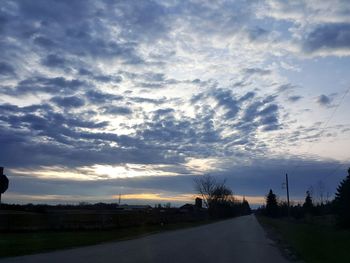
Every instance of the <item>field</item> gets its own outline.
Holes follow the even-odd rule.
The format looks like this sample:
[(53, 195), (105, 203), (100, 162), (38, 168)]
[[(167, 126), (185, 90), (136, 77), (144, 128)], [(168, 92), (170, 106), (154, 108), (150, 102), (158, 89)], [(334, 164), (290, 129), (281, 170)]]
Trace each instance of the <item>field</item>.
[(290, 221), (283, 219), (275, 219), (264, 217), (258, 217), (259, 221), (269, 233), (273, 232), (279, 236), (291, 246), (294, 253), (306, 263), (327, 263), (331, 262), (344, 263), (350, 262), (350, 255), (349, 251), (350, 243), (350, 230), (344, 230), (338, 229), (334, 226), (325, 224), (311, 223), (307, 224), (302, 222)]
[(177, 229), (191, 227), (215, 222), (211, 220), (206, 220), (202, 221), (189, 223), (177, 223), (165, 225), (164, 226), (158, 225), (131, 227), (112, 230), (100, 230), (78, 231), (42, 231), (18, 233), (0, 233), (0, 257), (4, 257), (24, 255), (55, 250), (71, 248), (81, 246), (92, 245), (107, 242), (123, 240), (139, 237), (144, 235)]

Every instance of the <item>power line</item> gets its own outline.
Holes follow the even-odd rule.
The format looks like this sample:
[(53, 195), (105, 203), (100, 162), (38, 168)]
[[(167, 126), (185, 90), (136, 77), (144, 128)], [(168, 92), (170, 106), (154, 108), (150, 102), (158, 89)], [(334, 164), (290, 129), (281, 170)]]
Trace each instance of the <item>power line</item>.
[[(343, 102), (346, 96), (349, 93), (350, 89), (350, 85), (342, 97), (339, 102), (335, 107), (327, 121), (324, 123), (323, 127), (319, 133), (319, 137), (321, 137), (321, 136), (328, 127), (329, 124), (331, 120), (334, 116), (340, 106)], [(324, 180), (330, 176), (333, 176), (338, 170), (340, 168), (346, 164), (344, 163), (339, 164), (334, 170), (325, 176), (323, 177), (323, 181)], [(310, 144), (306, 152), (304, 153), (308, 153), (316, 143), (319, 143), (316, 140), (315, 142)], [(291, 174), (295, 174), (293, 173), (301, 166), (300, 162), (299, 164), (295, 166), (291, 172)], [(316, 185), (314, 184), (312, 185), (316, 187)], [(322, 181), (322, 177), (321, 180)]]
[[(346, 96), (349, 93), (350, 89), (350, 85), (348, 89), (347, 89), (337, 105), (335, 107), (333, 111), (328, 119), (324, 124), (322, 129), (321, 130), (319, 134), (320, 137), (323, 133), (328, 127), (328, 125), (338, 109), (343, 102)], [(291, 172), (292, 175), (301, 165), (299, 164), (300, 165), (296, 165)], [(314, 145), (315, 144), (310, 144), (306, 152), (306, 153), (310, 151)], [(317, 144), (317, 141), (316, 142)]]

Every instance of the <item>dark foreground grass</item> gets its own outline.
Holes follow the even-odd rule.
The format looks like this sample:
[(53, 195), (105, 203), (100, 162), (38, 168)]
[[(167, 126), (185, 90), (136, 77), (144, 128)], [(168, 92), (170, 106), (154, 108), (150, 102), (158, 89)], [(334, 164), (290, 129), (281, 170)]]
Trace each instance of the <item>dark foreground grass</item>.
[(308, 263), (350, 263), (350, 230), (343, 230), (330, 226), (325, 226), (313, 224), (298, 223), (291, 221), (280, 219), (273, 219), (265, 217), (258, 217), (261, 224), (266, 227), (271, 227), (282, 236), (282, 237), (295, 251), (301, 259)]
[(207, 220), (205, 221), (187, 223), (178, 223), (161, 226), (159, 225), (133, 227), (121, 229), (93, 231), (69, 231), (55, 232), (51, 231), (41, 232), (11, 233), (0, 233), (0, 257), (4, 257), (17, 256), (70, 248), (96, 244), (113, 241), (126, 240), (150, 234), (166, 231), (192, 227), (216, 222), (212, 220)]

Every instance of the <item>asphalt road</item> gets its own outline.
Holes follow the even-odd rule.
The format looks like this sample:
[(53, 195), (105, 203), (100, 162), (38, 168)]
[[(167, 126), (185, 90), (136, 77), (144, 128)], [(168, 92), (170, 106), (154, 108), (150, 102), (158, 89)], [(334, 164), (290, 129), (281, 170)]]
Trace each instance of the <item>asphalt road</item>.
[(207, 262), (220, 263), (220, 262), (249, 263), (259, 262), (278, 263), (289, 262), (283, 258), (278, 248), (274, 246), (273, 242), (267, 238), (264, 231), (257, 221), (254, 215), (250, 215), (192, 228), (151, 235), (136, 239), (79, 248), (26, 256), (17, 257), (0, 260), (0, 263), (59, 263), (82, 262), (86, 263), (95, 262), (101, 262), (105, 263), (116, 262), (120, 263), (131, 262), (135, 262), (146, 263), (151, 262), (158, 263)]

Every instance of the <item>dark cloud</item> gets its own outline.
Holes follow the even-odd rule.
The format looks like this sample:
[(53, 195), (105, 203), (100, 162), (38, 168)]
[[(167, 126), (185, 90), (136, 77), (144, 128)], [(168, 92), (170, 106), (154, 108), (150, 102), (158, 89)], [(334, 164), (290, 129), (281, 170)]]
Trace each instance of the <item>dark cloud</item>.
[(111, 83), (111, 82), (115, 83), (119, 83), (123, 80), (121, 76), (116, 76), (101, 74), (97, 74), (89, 70), (84, 68), (80, 68), (77, 73), (81, 76), (87, 76), (91, 78), (96, 81), (106, 83)]
[(0, 34), (4, 32), (5, 27), (8, 20), (6, 17), (6, 15), (2, 12), (0, 12)]
[(84, 76), (93, 76), (93, 72), (89, 70), (84, 68), (80, 68), (78, 71), (78, 74)]
[(265, 38), (269, 33), (269, 31), (258, 26), (248, 30), (249, 39), (252, 41), (259, 41), (265, 39)]
[(279, 92), (285, 92), (290, 91), (294, 89), (295, 89), (296, 86), (293, 85), (289, 83), (281, 85), (277, 88), (278, 93)]
[(15, 69), (9, 64), (5, 62), (0, 62), (0, 77), (1, 75), (6, 76), (14, 76), (15, 74)]
[(103, 113), (105, 114), (118, 115), (128, 115), (132, 114), (132, 110), (128, 107), (116, 106), (106, 106), (101, 108)]
[(317, 103), (321, 106), (328, 107), (331, 105), (332, 99), (332, 98), (323, 94), (316, 98)]
[(310, 52), (310, 53), (325, 49), (335, 50), (340, 49), (340, 50), (344, 49), (349, 50), (350, 48), (350, 24), (346, 23), (333, 23), (329, 24), (324, 24), (317, 27), (305, 37), (303, 44), (303, 48), (305, 52)]
[(302, 99), (304, 97), (297, 95), (292, 95), (294, 96), (290, 96), (286, 99), (288, 99), (288, 101), (292, 102), (296, 102)]
[(238, 100), (241, 102), (252, 99), (253, 98), (257, 95), (256, 94), (255, 92), (248, 92)]
[(276, 104), (271, 104), (269, 105), (261, 110), (260, 110), (258, 114), (262, 116), (270, 115), (276, 113), (278, 110), (278, 105)]
[(21, 96), (29, 94), (47, 93), (56, 95), (57, 94), (69, 94), (73, 93), (83, 86), (87, 85), (85, 82), (75, 79), (70, 80), (63, 77), (56, 77), (52, 78), (44, 77), (33, 77), (18, 82), (18, 84), (13, 87), (9, 87), (3, 90), (2, 92), (9, 95), (16, 96)]
[(67, 62), (64, 58), (55, 54), (49, 54), (42, 60), (42, 64), (48, 67), (57, 68), (64, 68)]
[(120, 178), (116, 179), (90, 180), (85, 181), (71, 180), (44, 179), (35, 177), (28, 175), (19, 177), (10, 173), (14, 187), (10, 191), (22, 194), (43, 195), (83, 195), (81, 196), (115, 195), (116, 191), (122, 195), (127, 194), (139, 193), (141, 189), (144, 191), (168, 191), (180, 193), (191, 193), (193, 190), (193, 175), (185, 176), (142, 176), (135, 178)]
[(273, 72), (271, 70), (258, 68), (246, 68), (245, 70), (244, 68), (244, 73), (248, 75), (262, 75), (260, 76), (269, 75)]
[(165, 74), (161, 73), (157, 73), (150, 72), (143, 74), (142, 77), (144, 80), (152, 82), (162, 82), (166, 80)]
[(57, 105), (64, 108), (77, 108), (81, 107), (85, 105), (85, 101), (84, 100), (80, 98), (75, 96), (61, 97), (55, 96), (57, 97), (54, 97), (50, 100), (53, 102)]
[[(29, 3), (25, 1), (14, 1), (11, 3), (4, 3), (4, 10), (13, 10), (7, 15), (6, 22), (7, 34), (21, 43), (30, 47), (33, 43), (36, 48), (41, 48), (46, 51), (50, 50), (51, 55), (42, 60), (43, 64), (50, 67), (60, 67), (65, 61), (58, 54), (62, 55), (62, 49), (67, 54), (78, 58), (87, 57), (98, 59), (104, 59), (119, 58), (124, 64), (138, 64), (144, 62), (142, 58), (137, 51), (137, 45), (136, 36), (130, 30), (131, 25), (130, 22), (136, 18), (135, 15), (118, 17), (118, 15), (127, 10), (118, 10), (117, 3), (113, 3), (108, 1), (103, 1), (98, 4), (93, 1), (56, 1), (52, 0), (42, 1), (39, 0), (34, 3)], [(116, 21), (113, 24), (122, 30), (118, 38), (111, 34), (109, 28), (110, 21)], [(144, 32), (147, 28), (145, 24), (140, 24), (140, 32)], [(144, 14), (141, 6), (138, 13), (142, 16)], [(3, 44), (11, 44), (5, 40)], [(120, 5), (126, 8), (128, 4)], [(149, 5), (145, 2), (145, 9)], [(124, 32), (129, 34), (123, 37)]]
[[(7, 142), (3, 149), (10, 155), (2, 160), (8, 165), (26, 166), (49, 165), (66, 165), (72, 167), (76, 165), (90, 165), (100, 163), (109, 164), (126, 162), (137, 163), (165, 163), (182, 162), (183, 160), (176, 148), (181, 148), (181, 144), (175, 147), (171, 156), (167, 152), (175, 142), (181, 142), (195, 138), (205, 139), (209, 131), (195, 133), (194, 129), (190, 127), (190, 121), (175, 120), (172, 116), (173, 111), (169, 109), (155, 111), (152, 121), (136, 129), (144, 131), (133, 137), (105, 132), (92, 131), (92, 129), (105, 128), (108, 122), (96, 122), (87, 119), (82, 115), (73, 117), (68, 114), (55, 113), (53, 108), (48, 105), (34, 105), (26, 107), (20, 107), (8, 104), (3, 104), (0, 109), (5, 113), (0, 119), (0, 126)], [(53, 98), (63, 106), (68, 107), (75, 105), (74, 97)], [(114, 114), (130, 114), (130, 109), (119, 107), (109, 107), (110, 112)], [(19, 151), (32, 153), (19, 160), (9, 158), (16, 155)], [(118, 147), (110, 147), (111, 142), (117, 143)], [(80, 129), (89, 127), (90, 131)]]
[[(70, 167), (89, 166), (96, 164), (108, 164), (113, 165), (126, 163), (149, 164), (168, 164), (185, 161), (178, 156), (165, 155), (166, 151), (153, 147), (143, 147), (142, 143), (138, 143), (133, 147), (127, 148), (126, 145), (130, 145), (129, 137), (112, 137), (111, 134), (100, 134), (84, 133), (79, 135), (84, 141), (71, 145), (72, 141), (57, 143), (52, 143), (36, 142), (29, 140), (24, 141), (24, 136), (21, 137), (22, 142), (17, 140), (16, 134), (11, 134), (7, 142), (3, 144), (2, 151), (0, 155), (3, 165), (10, 167), (27, 167), (50, 166), (58, 165)], [(119, 143), (124, 147), (111, 147), (106, 144), (100, 144), (104, 141), (111, 141)], [(22, 156), (22, 158), (16, 158), (16, 156)], [(58, 138), (54, 138), (59, 142)]]
[(107, 102), (110, 103), (114, 101), (118, 101), (123, 100), (123, 97), (121, 96), (108, 93), (101, 92), (96, 90), (89, 90), (89, 91), (85, 93), (85, 95), (90, 102), (96, 104), (103, 104)]
[(261, 117), (262, 130), (265, 131), (271, 131), (276, 130), (280, 128), (279, 122), (277, 116), (273, 115), (268, 115), (270, 116), (266, 116), (262, 118)]
[(175, 110), (171, 108), (166, 108), (164, 109), (160, 109), (153, 112), (154, 116), (155, 119), (159, 119), (161, 115), (162, 116), (172, 114), (176, 111)]
[(130, 3), (122, 2), (118, 2), (112, 3), (111, 9), (112, 8), (117, 11), (112, 15), (116, 16), (116, 17), (120, 24), (120, 28), (122, 29), (121, 36), (139, 40), (151, 41), (152, 42), (162, 37), (167, 33), (171, 26), (171, 21), (167, 17), (167, 10), (165, 6), (160, 3), (153, 1), (148, 0), (146, 1)]
[(37, 36), (39, 37), (35, 37), (33, 42), (37, 45), (47, 49), (52, 49), (55, 45), (55, 44), (51, 39), (41, 36)]
[(110, 76), (104, 75), (98, 75), (93, 78), (97, 81), (98, 81), (107, 83), (112, 81), (114, 79)]
[[(171, 156), (165, 154), (167, 147), (158, 147), (155, 145), (147, 145), (139, 139), (124, 135), (118, 135), (114, 133), (84, 131), (79, 128), (102, 128), (107, 126), (108, 122), (96, 122), (88, 120), (84, 120), (82, 116), (75, 118), (69, 115), (63, 115), (52, 111), (50, 106), (44, 107), (36, 107), (35, 105), (21, 108), (13, 105), (6, 104), (1, 105), (2, 109), (7, 111), (6, 116), (1, 116), (0, 121), (0, 128), (2, 136), (2, 152), (0, 157), (4, 165), (14, 167), (25, 167), (29, 166), (36, 167), (42, 165), (63, 165), (71, 167), (98, 164), (135, 163), (166, 163), (181, 162), (182, 158), (176, 154)], [(117, 143), (119, 147), (110, 147), (111, 142)], [(14, 158), (20, 154), (23, 155), (23, 158)]]
[(249, 85), (251, 83), (244, 81), (246, 80), (241, 80), (243, 81), (238, 81), (234, 83), (233, 82), (233, 87), (244, 87)]
[(135, 74), (129, 75), (130, 79), (134, 81), (136, 87), (141, 87), (147, 89), (158, 89), (162, 88), (167, 87), (170, 85), (181, 83), (181, 81), (178, 81), (174, 79), (170, 79), (166, 78), (165, 74), (161, 73), (147, 72), (148, 73), (140, 74)]
[(271, 103), (275, 100), (275, 96), (270, 96), (263, 99), (258, 99), (253, 101), (246, 106), (243, 111), (243, 115), (237, 127), (238, 129), (242, 131), (245, 136), (249, 136), (252, 132), (254, 134), (257, 128), (261, 126), (263, 131), (271, 131), (280, 128), (279, 119), (278, 117), (279, 113), (279, 108), (277, 104)]
[(234, 118), (239, 111), (240, 109), (238, 101), (233, 95), (232, 92), (231, 92), (227, 90), (218, 89), (213, 92), (214, 99), (215, 98), (217, 101), (219, 106), (223, 107), (228, 110), (227, 111), (225, 115), (226, 118)]
[[(314, 200), (316, 201), (318, 197), (318, 190), (317, 183), (320, 181), (326, 185), (325, 191), (329, 193), (332, 198), (338, 184), (346, 175), (346, 169), (339, 169), (334, 173), (335, 168), (342, 166), (347, 167), (336, 161), (329, 160), (297, 159), (273, 159), (268, 159), (252, 160), (251, 165), (229, 165), (219, 172), (213, 172), (210, 174), (220, 181), (225, 179), (227, 184), (232, 188), (234, 194), (238, 195), (253, 196), (265, 196), (271, 187), (278, 196), (279, 200), (285, 200), (285, 190), (281, 189), (281, 185), (284, 181), (285, 174), (280, 171), (285, 171), (289, 173), (291, 184), (291, 199), (303, 200), (306, 192), (311, 186), (314, 190)], [(195, 176), (191, 174), (185, 174), (177, 176), (143, 176), (131, 178), (122, 178), (110, 179), (106, 178), (97, 180), (83, 180), (53, 179), (39, 178), (32, 176), (29, 169), (29, 173), (23, 176), (19, 176), (11, 172), (7, 172), (13, 182), (9, 193), (14, 193), (26, 195), (38, 195), (79, 196), (83, 199), (86, 197), (96, 196), (96, 202), (100, 200), (100, 196), (113, 195), (117, 192), (121, 194), (123, 200), (123, 195), (144, 192), (160, 192), (175, 193), (173, 195), (193, 193), (195, 192), (193, 181)], [(65, 168), (71, 169), (63, 166), (58, 168), (59, 170)], [(295, 165), (300, 165), (294, 171)], [(332, 173), (332, 178), (328, 177)]]
[(136, 103), (147, 103), (151, 104), (160, 105), (168, 101), (167, 100), (167, 99), (163, 97), (164, 98), (156, 99), (151, 98), (137, 97), (130, 97), (128, 98), (131, 102), (132, 101)]

